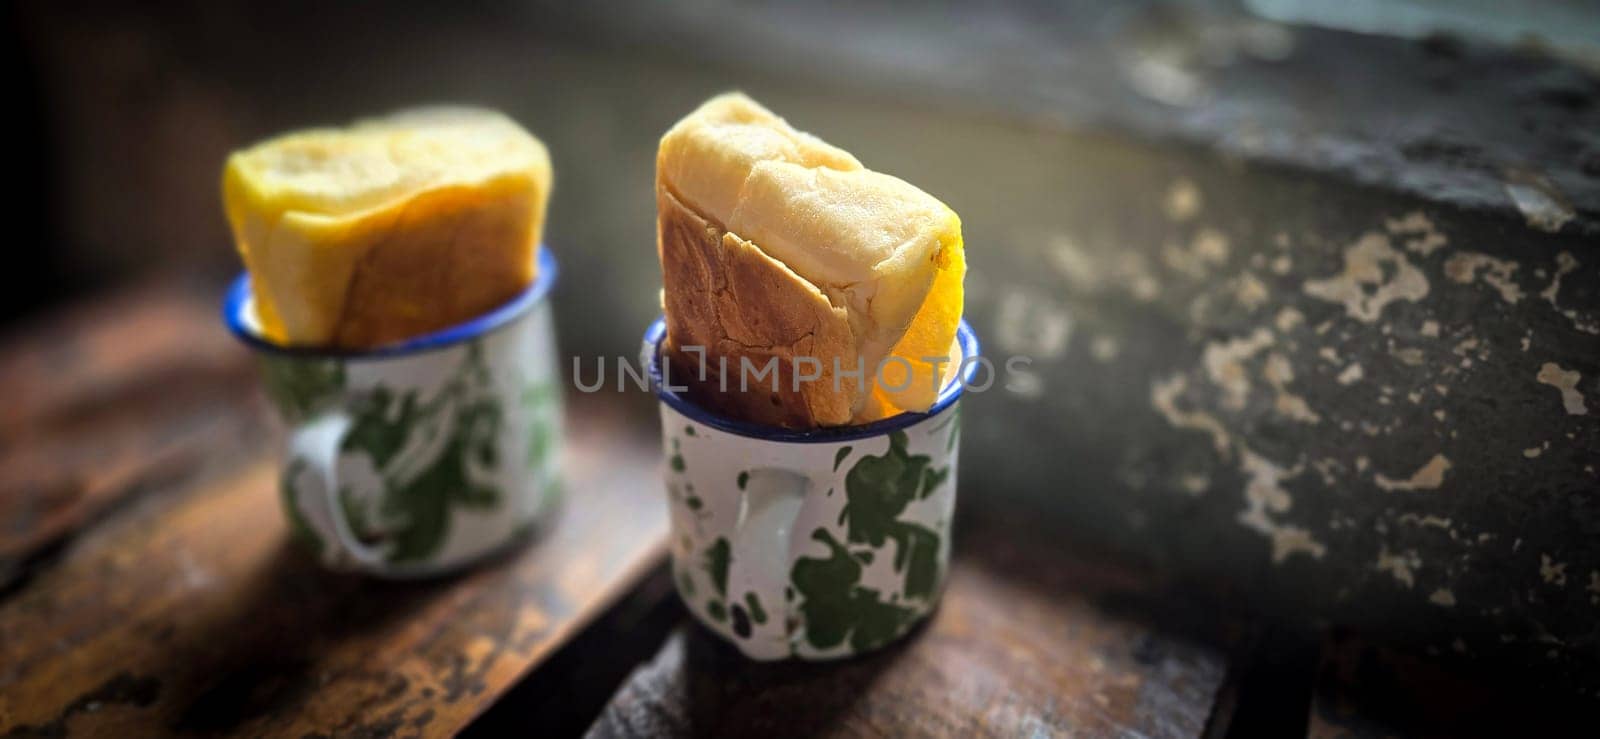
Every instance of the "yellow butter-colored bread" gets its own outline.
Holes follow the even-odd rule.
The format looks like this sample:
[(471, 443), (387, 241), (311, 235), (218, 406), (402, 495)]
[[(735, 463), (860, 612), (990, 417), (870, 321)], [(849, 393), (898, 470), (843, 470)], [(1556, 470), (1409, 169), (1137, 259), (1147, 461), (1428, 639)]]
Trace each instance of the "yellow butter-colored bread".
[[(865, 168), (855, 157), (793, 127), (743, 94), (714, 97), (669, 130), (661, 140), (657, 163), (658, 251), (662, 263), (669, 350), (677, 363), (693, 370), (696, 398), (746, 420), (798, 427), (868, 422), (903, 410), (924, 411), (935, 401), (940, 380), (923, 357), (948, 357), (960, 319), (965, 266), (959, 217), (942, 202), (900, 179)], [(776, 394), (766, 382), (739, 393), (740, 359), (759, 367), (772, 357), (779, 358), (780, 386)], [(822, 377), (793, 390), (794, 357), (819, 359)], [(705, 347), (716, 388), (699, 381), (699, 356), (686, 356), (681, 347)], [(866, 390), (850, 376), (834, 382), (835, 359), (842, 370), (866, 367)], [(878, 364), (890, 355), (907, 361), (885, 363), (884, 384), (907, 387), (895, 392), (874, 383)], [(724, 392), (716, 375), (721, 357), (728, 357), (730, 389)]]
[(274, 138), (229, 156), (223, 178), (224, 205), (238, 248), (250, 274), (260, 326), (266, 337), (283, 344), (359, 348), (381, 346), (459, 323), (504, 303), (533, 282), (552, 175), (545, 145), (506, 117), (490, 110), (450, 107), (409, 110), (342, 128), (305, 130)]

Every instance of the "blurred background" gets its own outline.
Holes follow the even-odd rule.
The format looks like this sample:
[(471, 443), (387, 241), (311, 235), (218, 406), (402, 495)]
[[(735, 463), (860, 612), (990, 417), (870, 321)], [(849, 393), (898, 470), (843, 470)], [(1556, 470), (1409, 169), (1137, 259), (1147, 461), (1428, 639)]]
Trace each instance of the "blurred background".
[[(12, 227), (27, 267), (7, 270), (0, 288), (7, 321), (73, 295), (175, 267), (223, 272), (236, 265), (217, 199), (220, 163), (229, 151), (288, 128), (331, 124), (425, 101), (460, 101), (503, 108), (549, 143), (560, 175), (549, 239), (569, 262), (610, 264), (608, 288), (632, 323), (650, 301), (652, 224), (651, 155), (657, 134), (707, 95), (730, 88), (745, 89), (806, 127), (952, 202), (969, 221), (978, 246), (998, 249), (1024, 213), (991, 214), (990, 203), (1032, 198), (1061, 201), (1092, 184), (1036, 163), (1042, 131), (1167, 134), (1225, 142), (1250, 134), (1217, 95), (1265, 95), (1256, 85), (1293, 85), (1298, 78), (1236, 79), (1229, 67), (1254, 60), (1295, 64), (1296, 26), (1447, 41), (1457, 36), (1537, 49), (1593, 70), (1600, 52), (1595, 6), (1581, 0), (1549, 0), (1510, 7), (1486, 0), (1415, 0), (1330, 3), (1266, 0), (1200, 2), (824, 3), (805, 7), (743, 2), (611, 3), (596, 9), (535, 1), (326, 5), (171, 2), (141, 7), (115, 3), (12, 3), (7, 30), (16, 142)], [(1378, 104), (1378, 91), (1356, 101), (1319, 99), (1308, 90), (1274, 89), (1292, 109), (1249, 111), (1258, 138), (1347, 127), (1338, 107)], [(1391, 120), (1394, 127), (1490, 126), (1490, 121)], [(1357, 79), (1369, 71), (1354, 58), (1342, 66)], [(1363, 40), (1347, 50), (1301, 49), (1311, 53), (1357, 53)]]
[[(12, 3), (7, 14), (8, 85), (14, 101), (10, 259), (0, 274), (0, 309), (8, 326), (130, 284), (175, 278), (220, 287), (239, 267), (219, 206), (219, 173), (227, 152), (283, 130), (335, 123), (423, 102), (465, 102), (503, 109), (549, 144), (557, 174), (546, 239), (564, 266), (557, 302), (563, 352), (580, 357), (630, 355), (657, 306), (652, 173), (658, 135), (710, 94), (742, 88), (795, 124), (940, 197), (962, 215), (970, 257), (968, 312), (991, 354), (1030, 354), (1037, 370), (1018, 388), (974, 398), (963, 453), (963, 507), (999, 507), (1044, 521), (1090, 553), (1163, 572), (1168, 588), (1299, 631), (1346, 628), (1455, 661), (1497, 660), (1594, 691), (1600, 596), (1600, 249), (1600, 5), (1582, 0), (1500, 3), (1491, 0), (859, 3), (564, 3), (532, 0), (452, 3)], [(1535, 379), (1545, 362), (1576, 371), (1588, 414), (1563, 413), (1560, 393)], [(1390, 286), (1410, 269), (1423, 278), (1421, 295)], [(649, 424), (650, 400), (637, 396), (628, 411)]]

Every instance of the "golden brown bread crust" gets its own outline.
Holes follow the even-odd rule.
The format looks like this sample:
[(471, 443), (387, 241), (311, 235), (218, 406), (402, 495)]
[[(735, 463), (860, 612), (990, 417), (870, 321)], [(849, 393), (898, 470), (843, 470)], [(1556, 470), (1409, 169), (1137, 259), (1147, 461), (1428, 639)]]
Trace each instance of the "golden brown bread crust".
[[(857, 355), (845, 309), (832, 306), (818, 289), (754, 245), (686, 207), (658, 181), (658, 249), (665, 287), (663, 300), (668, 332), (666, 352), (672, 365), (670, 383), (687, 386), (694, 401), (719, 413), (751, 422), (797, 428), (848, 424), (866, 395), (855, 377), (843, 378), (834, 390), (834, 357), (846, 371), (857, 367)], [(769, 375), (759, 380), (747, 371), (747, 390), (739, 390), (742, 359), (758, 370), (777, 358), (778, 389), (774, 393)], [(795, 357), (813, 357), (820, 361), (820, 378), (794, 386)], [(683, 351), (683, 347), (705, 347), (705, 379), (701, 379), (699, 353)], [(722, 391), (721, 358), (726, 358), (726, 391)], [(809, 376), (814, 366), (801, 366)]]
[(439, 106), (406, 110), (343, 127), (309, 129), (280, 135), (229, 155), (223, 174), (223, 203), (237, 246), (251, 276), (261, 335), (277, 344), (362, 349), (390, 344), (461, 323), (502, 305), (532, 283), (553, 173), (545, 146), (504, 115), (485, 109)]
[(511, 300), (534, 279), (535, 213), (522, 205), (535, 197), (531, 183), (522, 187), (498, 189), (488, 200), (477, 189), (465, 186), (443, 188), (416, 196), (355, 265), (332, 343), (344, 347), (372, 347), (400, 341), (470, 320)]

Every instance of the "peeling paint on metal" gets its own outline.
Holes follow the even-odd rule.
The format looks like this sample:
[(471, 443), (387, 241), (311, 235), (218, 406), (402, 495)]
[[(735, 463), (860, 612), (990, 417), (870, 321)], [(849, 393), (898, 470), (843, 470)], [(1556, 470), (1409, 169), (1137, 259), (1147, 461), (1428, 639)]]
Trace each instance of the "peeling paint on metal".
[(1095, 265), (1095, 260), (1072, 237), (1065, 234), (1056, 234), (1049, 239), (1046, 256), (1051, 266), (1077, 291), (1091, 291), (1099, 287), (1099, 272)]
[[(1403, 254), (1393, 248), (1386, 235), (1370, 231), (1345, 250), (1343, 271), (1337, 275), (1319, 280), (1308, 280), (1303, 285), (1304, 292), (1313, 297), (1330, 302), (1343, 304), (1349, 316), (1365, 323), (1375, 323), (1389, 304), (1397, 300), (1419, 301), (1428, 295), (1429, 284), (1422, 272), (1410, 263)], [(1386, 267), (1392, 269), (1394, 275), (1386, 277)]]
[(1182, 411), (1177, 406), (1176, 401), (1188, 387), (1187, 378), (1182, 375), (1175, 375), (1167, 380), (1154, 383), (1151, 390), (1151, 403), (1174, 428), (1203, 431), (1211, 435), (1215, 450), (1225, 458), (1229, 455), (1231, 440), (1226, 428), (1213, 416), (1202, 411)]
[(1065, 354), (1072, 327), (1072, 320), (1067, 311), (1048, 297), (1026, 291), (1009, 291), (999, 300), (996, 337), (1000, 346), (1008, 352), (1030, 356), (1038, 360), (1052, 359)]
[(1428, 527), (1451, 530), (1452, 522), (1450, 518), (1442, 517), (1432, 514), (1420, 515), (1413, 513), (1400, 514), (1397, 520), (1402, 523), (1423, 527)]
[(1214, 264), (1221, 264), (1227, 260), (1230, 249), (1228, 237), (1218, 229), (1208, 227), (1202, 229), (1197, 233), (1191, 246), (1193, 252), (1206, 262)]
[(1338, 460), (1331, 458), (1312, 461), (1312, 467), (1317, 471), (1325, 486), (1332, 487), (1338, 482), (1335, 472), (1342, 473), (1348, 468)]
[(1426, 355), (1420, 348), (1412, 347), (1397, 347), (1392, 339), (1387, 341), (1387, 348), (1390, 355), (1402, 363), (1409, 366), (1419, 366), (1425, 363)]
[(1270, 299), (1270, 295), (1265, 285), (1250, 272), (1243, 272), (1236, 281), (1234, 292), (1235, 299), (1248, 310), (1254, 311)]
[(1448, 241), (1436, 228), (1430, 219), (1420, 211), (1413, 211), (1397, 219), (1385, 219), (1385, 229), (1394, 235), (1407, 237), (1404, 242), (1404, 249), (1425, 257), (1447, 245)]
[(1586, 415), (1587, 411), (1583, 395), (1576, 387), (1582, 376), (1577, 370), (1566, 370), (1553, 362), (1545, 362), (1536, 377), (1538, 382), (1555, 387), (1560, 393), (1565, 412), (1570, 415)]
[(1287, 470), (1246, 448), (1240, 448), (1240, 467), (1249, 477), (1245, 490), (1247, 507), (1237, 518), (1242, 524), (1269, 537), (1272, 543), (1271, 561), (1275, 564), (1280, 564), (1293, 554), (1303, 553), (1320, 560), (1326, 553), (1326, 547), (1315, 539), (1307, 529), (1274, 521), (1271, 513), (1286, 513), (1292, 505), (1292, 498), (1282, 485), (1285, 480), (1292, 479), (1301, 472), (1300, 466)]
[(1388, 547), (1380, 544), (1380, 551), (1374, 568), (1380, 572), (1388, 572), (1399, 582), (1409, 589), (1415, 586), (1414, 571), (1422, 566), (1422, 560), (1415, 550), (1409, 550), (1396, 554), (1389, 551)]
[(1095, 336), (1090, 343), (1090, 356), (1098, 362), (1105, 363), (1115, 360), (1120, 352), (1120, 345), (1115, 337), (1107, 336)]
[(1336, 381), (1341, 385), (1347, 386), (1355, 383), (1363, 379), (1364, 373), (1362, 366), (1358, 363), (1353, 363), (1348, 366), (1336, 377)]
[(1378, 487), (1386, 491), (1408, 491), (1437, 489), (1442, 484), (1445, 474), (1452, 466), (1448, 459), (1442, 454), (1435, 454), (1430, 460), (1406, 479), (1402, 480), (1392, 479), (1380, 473), (1375, 473), (1374, 480)]
[(1280, 414), (1290, 419), (1314, 425), (1320, 421), (1320, 416), (1312, 410), (1304, 398), (1288, 390), (1288, 384), (1294, 380), (1294, 373), (1288, 359), (1282, 354), (1274, 352), (1268, 355), (1263, 371), (1263, 376), (1276, 393), (1274, 408)]
[(1443, 267), (1446, 277), (1458, 284), (1470, 284), (1481, 274), (1482, 281), (1498, 291), (1502, 300), (1511, 305), (1517, 304), (1524, 295), (1514, 276), (1519, 267), (1516, 262), (1500, 259), (1476, 252), (1462, 252), (1451, 255), (1445, 262)]
[(1558, 253), (1556, 271), (1549, 284), (1540, 294), (1551, 306), (1555, 310), (1570, 321), (1576, 329), (1586, 333), (1600, 335), (1600, 319), (1586, 318), (1580, 315), (1576, 309), (1563, 309), (1557, 304), (1563, 276), (1579, 269), (1580, 264), (1570, 252), (1563, 251)]
[(1274, 324), (1280, 333), (1287, 333), (1291, 331), (1295, 328), (1305, 323), (1305, 317), (1303, 313), (1292, 307), (1285, 307), (1278, 312), (1274, 319)]
[(1109, 288), (1124, 289), (1138, 301), (1148, 303), (1160, 297), (1161, 286), (1152, 273), (1143, 254), (1128, 250), (1117, 250), (1112, 257), (1103, 259), (1098, 257), (1102, 252), (1086, 250), (1070, 235), (1058, 233), (1049, 237), (1046, 252), (1047, 261), (1074, 290), (1083, 293), (1097, 293)]
[[(1271, 543), (1271, 562), (1280, 564), (1296, 553), (1319, 559), (1326, 554), (1326, 547), (1306, 528), (1280, 521), (1276, 518), (1289, 510), (1294, 502), (1282, 483), (1302, 474), (1303, 465), (1286, 468), (1242, 446), (1237, 446), (1239, 469), (1248, 477), (1243, 493), (1246, 506), (1237, 519), (1242, 525), (1267, 537)], [(1242, 362), (1271, 344), (1272, 336), (1266, 329), (1259, 329), (1249, 337), (1223, 342), (1214, 342), (1208, 346), (1205, 364), (1209, 378), (1223, 393), (1221, 401), (1225, 406), (1235, 398), (1241, 408), (1250, 392), (1250, 379)], [(1173, 427), (1204, 431), (1210, 434), (1217, 452), (1226, 459), (1234, 449), (1232, 437), (1224, 425), (1214, 416), (1202, 410), (1186, 411), (1178, 408), (1178, 400), (1189, 388), (1187, 376), (1180, 374), (1152, 384), (1151, 403)], [(1285, 362), (1275, 362), (1269, 357), (1264, 371), (1269, 382), (1286, 384), (1291, 376)], [(1196, 479), (1193, 489), (1200, 489), (1202, 481), (1209, 488), (1209, 480)]]
[(1175, 243), (1169, 243), (1163, 246), (1161, 253), (1163, 263), (1171, 269), (1194, 279), (1205, 279), (1209, 274), (1210, 268), (1226, 263), (1230, 249), (1228, 239), (1221, 231), (1207, 227), (1198, 231), (1187, 248)]
[(1163, 210), (1169, 219), (1180, 222), (1190, 220), (1200, 213), (1202, 202), (1202, 196), (1197, 186), (1190, 180), (1186, 178), (1180, 178), (1172, 183), (1163, 202)]
[(1562, 279), (1565, 275), (1574, 271), (1581, 265), (1570, 252), (1562, 251), (1557, 254), (1557, 267), (1549, 285), (1540, 292), (1540, 297), (1546, 300), (1553, 307), (1559, 309), (1557, 301)]
[(1541, 554), (1540, 569), (1540, 575), (1545, 583), (1559, 587), (1564, 587), (1567, 581), (1565, 569), (1567, 565), (1552, 558), (1547, 554)]
[(1205, 348), (1202, 355), (1202, 362), (1212, 382), (1223, 390), (1222, 406), (1231, 410), (1239, 410), (1244, 407), (1250, 388), (1250, 379), (1242, 362), (1273, 344), (1272, 332), (1264, 328), (1258, 328), (1247, 337), (1234, 339), (1224, 342), (1210, 342)]
[(1489, 355), (1487, 348), (1483, 348), (1482, 342), (1477, 337), (1467, 337), (1452, 347), (1452, 351), (1455, 355), (1464, 357), (1469, 355), (1482, 348), (1482, 351), (1478, 351), (1476, 355), (1480, 360), (1487, 360)]

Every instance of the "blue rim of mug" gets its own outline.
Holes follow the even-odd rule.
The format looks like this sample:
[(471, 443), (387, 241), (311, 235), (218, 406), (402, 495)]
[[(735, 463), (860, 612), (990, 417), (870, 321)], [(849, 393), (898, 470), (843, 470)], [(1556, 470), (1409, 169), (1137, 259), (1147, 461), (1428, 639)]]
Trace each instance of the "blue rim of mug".
[(544, 300), (556, 282), (559, 270), (557, 261), (549, 248), (541, 245), (537, 255), (538, 270), (534, 283), (497, 308), (464, 322), (400, 342), (371, 349), (356, 350), (309, 346), (288, 346), (275, 343), (261, 336), (247, 320), (247, 310), (253, 298), (249, 273), (243, 273), (232, 282), (224, 298), (222, 311), (224, 323), (239, 340), (257, 350), (278, 355), (309, 358), (352, 360), (373, 360), (433, 351), (471, 340), (500, 328), (519, 317)]
[[(644, 336), (644, 344), (648, 349), (648, 373), (650, 385), (660, 400), (685, 416), (706, 426), (740, 436), (768, 441), (799, 443), (820, 443), (848, 441), (874, 437), (910, 427), (945, 410), (959, 399), (966, 383), (976, 374), (977, 362), (968, 363), (961, 377), (951, 377), (927, 412), (905, 412), (863, 425), (809, 429), (794, 429), (760, 424), (724, 417), (699, 406), (665, 387), (661, 380), (660, 345), (666, 335), (665, 317), (661, 317), (651, 324)], [(978, 338), (964, 318), (958, 326), (957, 338), (963, 358), (980, 356)]]

